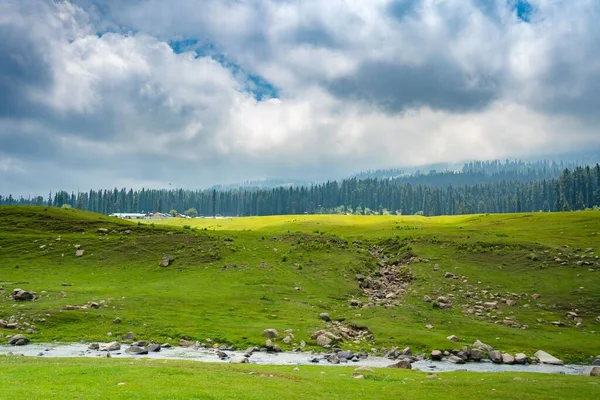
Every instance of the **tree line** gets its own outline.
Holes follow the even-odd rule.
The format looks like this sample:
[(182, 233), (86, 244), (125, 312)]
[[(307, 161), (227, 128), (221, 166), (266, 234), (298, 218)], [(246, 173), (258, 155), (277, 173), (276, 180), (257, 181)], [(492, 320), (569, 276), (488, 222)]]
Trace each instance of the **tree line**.
[(581, 210), (600, 206), (600, 165), (565, 169), (557, 178), (531, 181), (512, 179), (458, 186), (450, 184), (443, 186), (417, 184), (387, 179), (360, 179), (354, 178), (300, 187), (281, 187), (269, 189), (193, 190), (176, 189), (172, 190), (134, 189), (92, 190), (88, 192), (71, 193), (59, 191), (46, 197), (24, 198), (0, 197), (0, 205), (35, 205), (60, 207), (65, 206), (107, 214), (119, 212), (130, 213), (143, 212), (147, 213), (158, 212), (164, 213), (174, 210), (181, 212), (193, 208), (202, 216), (252, 216), (315, 213), (392, 214), (421, 214), (429, 216), (480, 213), (497, 213)]

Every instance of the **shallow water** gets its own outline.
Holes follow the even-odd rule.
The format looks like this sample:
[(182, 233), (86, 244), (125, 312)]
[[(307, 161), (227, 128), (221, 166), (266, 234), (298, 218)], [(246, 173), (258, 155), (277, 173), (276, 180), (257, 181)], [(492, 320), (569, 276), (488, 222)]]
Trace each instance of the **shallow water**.
[[(573, 375), (579, 375), (591, 367), (578, 365), (553, 366), (547, 365), (512, 365), (494, 364), (490, 361), (484, 361), (477, 363), (468, 363), (460, 365), (442, 361), (414, 361), (412, 369), (430, 372), (442, 372), (462, 370), (477, 372), (528, 372), (555, 373)], [(379, 368), (391, 366), (396, 361), (385, 358), (372, 356), (357, 362), (343, 362), (339, 364), (331, 364), (324, 359), (324, 354), (320, 354), (305, 352), (294, 352), (272, 353), (255, 352), (249, 359), (250, 363), (264, 365), (312, 365), (335, 366), (363, 366)], [(12, 354), (37, 357), (101, 357), (105, 355), (106, 351), (88, 350), (88, 344), (73, 343), (69, 344), (32, 344), (25, 346), (0, 346), (0, 355)], [(146, 355), (134, 355), (124, 352), (128, 345), (123, 345), (121, 350), (110, 352), (112, 358), (139, 358), (185, 360), (205, 362), (228, 363), (232, 357), (243, 356), (244, 352), (240, 351), (225, 351), (231, 357), (222, 361), (218, 356), (215, 349), (200, 349), (177, 347), (163, 349), (159, 352), (153, 352)], [(315, 358), (319, 358), (318, 364), (310, 361)]]

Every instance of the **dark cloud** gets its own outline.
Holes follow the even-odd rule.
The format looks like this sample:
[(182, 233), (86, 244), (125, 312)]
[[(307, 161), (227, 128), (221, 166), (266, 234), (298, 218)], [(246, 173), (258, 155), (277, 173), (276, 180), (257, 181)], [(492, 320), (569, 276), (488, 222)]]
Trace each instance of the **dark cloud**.
[(497, 83), (494, 78), (486, 77), (468, 77), (460, 70), (451, 64), (443, 63), (436, 65), (412, 66), (383, 63), (366, 63), (360, 67), (356, 74), (351, 77), (338, 79), (330, 84), (330, 90), (337, 96), (377, 104), (391, 112), (399, 112), (409, 108), (417, 108), (423, 106), (454, 112), (462, 112), (482, 109), (498, 97)]

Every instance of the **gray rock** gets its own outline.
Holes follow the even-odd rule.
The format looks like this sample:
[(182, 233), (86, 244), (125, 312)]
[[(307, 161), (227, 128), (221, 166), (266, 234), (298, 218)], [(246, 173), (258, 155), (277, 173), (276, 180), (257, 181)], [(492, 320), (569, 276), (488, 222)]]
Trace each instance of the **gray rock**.
[(81, 249), (77, 249), (79, 250), (76, 250), (76, 257), (82, 257), (84, 254), (85, 250)]
[(600, 366), (600, 358), (597, 359), (591, 364), (594, 365)]
[(241, 356), (235, 356), (237, 357), (233, 357), (229, 362), (234, 364), (249, 363), (249, 361), (247, 357)]
[(431, 353), (431, 360), (433, 360), (437, 361), (442, 360), (443, 355), (441, 351), (439, 350), (433, 350)]
[(124, 340), (131, 341), (135, 340), (135, 334), (134, 336), (133, 332), (127, 332), (123, 338)]
[(268, 328), (270, 329), (265, 329), (263, 333), (264, 336), (270, 339), (273, 339), (279, 337), (279, 334), (277, 330), (273, 328)]
[(484, 353), (482, 349), (476, 348), (478, 349), (472, 349), (470, 352), (470, 356), (471, 360), (476, 361), (481, 361), (481, 360), (483, 357)]
[(494, 350), (493, 347), (480, 341), (481, 340), (477, 340), (473, 343), (472, 347), (475, 348), (479, 348), (487, 350), (489, 352)]
[(126, 352), (131, 354), (142, 355), (148, 354), (148, 350), (144, 348), (137, 346), (130, 346), (130, 347), (126, 349)]
[(290, 336), (286, 336), (282, 341), (283, 341), (283, 343), (287, 344), (291, 343), (292, 340)]
[(448, 358), (448, 361), (452, 363), (459, 364), (464, 364), (465, 362), (466, 361), (462, 358), (458, 356), (452, 355), (451, 354)]
[(121, 319), (118, 317), (116, 317), (113, 321), (113, 323), (117, 324), (121, 323)]
[(332, 343), (332, 339), (328, 337), (329, 336), (322, 334), (324, 335), (319, 335), (316, 340), (317, 344), (320, 346), (324, 346), (329, 345)]
[(354, 353), (351, 351), (341, 351), (337, 353), (337, 355), (340, 359), (344, 359), (349, 360), (353, 358), (354, 357)]
[(320, 313), (319, 316), (320, 319), (327, 322), (331, 320), (330, 316), (329, 314), (324, 312), (325, 313)]
[(410, 347), (407, 347), (403, 349), (400, 353), (400, 355), (409, 356), (413, 355), (412, 354)]
[(35, 294), (32, 292), (17, 288), (18, 289), (14, 289), (11, 295), (12, 298), (17, 301), (25, 301), (32, 300), (35, 298)]
[(447, 272), (444, 274), (444, 278), (451, 279), (455, 278), (456, 277), (453, 273)]
[(98, 233), (103, 234), (108, 234), (109, 230), (106, 228), (98, 228), (97, 231)]
[(590, 376), (600, 376), (600, 367), (594, 366), (596, 367), (592, 367), (592, 369), (590, 371)]
[(409, 369), (412, 369), (412, 367), (410, 359), (402, 359), (396, 363), (389, 366), (389, 368)]
[(431, 302), (432, 300), (432, 298), (430, 296), (426, 295), (424, 295), (423, 300), (425, 302)]
[(112, 342), (108, 343), (101, 347), (102, 350), (109, 351), (113, 351), (120, 350), (121, 346), (120, 347), (120, 343), (115, 341), (116, 342)]
[(150, 352), (158, 352), (161, 350), (161, 346), (160, 344), (152, 343), (145, 348)]
[(564, 365), (564, 361), (558, 359), (546, 352), (541, 350), (539, 350), (534, 354), (537, 359), (538, 359), (540, 363), (544, 364), (555, 365)]
[(453, 335), (449, 336), (448, 335), (447, 339), (452, 341), (455, 342), (459, 342), (460, 340), (457, 336)]
[(167, 267), (171, 265), (173, 263), (174, 259), (174, 258), (169, 256), (165, 256), (163, 257), (162, 257), (159, 263), (159, 266), (162, 267)]
[(330, 355), (327, 359), (328, 362), (334, 364), (339, 364), (341, 362), (340, 358), (336, 355)]
[(525, 364), (529, 361), (528, 360), (527, 356), (523, 353), (517, 353), (515, 356), (515, 363), (518, 364)]
[(25, 345), (29, 343), (29, 338), (21, 334), (18, 334), (13, 336), (8, 340), (8, 344), (11, 345), (20, 346)]
[(495, 363), (502, 363), (502, 356), (501, 352), (497, 350), (494, 350), (489, 352), (489, 358)]
[(515, 359), (512, 355), (507, 353), (503, 353), (502, 356), (502, 363), (505, 364), (513, 364), (515, 363)]
[(97, 343), (91, 343), (88, 347), (88, 349), (93, 350), (99, 350), (100, 348), (99, 344)]
[(352, 299), (348, 301), (349, 306), (354, 307), (362, 307), (362, 302), (360, 300), (354, 299)]

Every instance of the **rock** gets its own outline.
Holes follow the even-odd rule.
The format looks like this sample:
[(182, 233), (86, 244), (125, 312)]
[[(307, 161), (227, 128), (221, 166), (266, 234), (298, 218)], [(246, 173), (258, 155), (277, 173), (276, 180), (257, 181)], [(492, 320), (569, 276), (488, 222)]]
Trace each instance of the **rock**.
[(596, 367), (592, 367), (592, 369), (590, 371), (590, 376), (596, 376), (596, 377), (600, 376), (600, 367), (594, 366)]
[(534, 354), (537, 359), (538, 359), (540, 363), (544, 364), (555, 365), (564, 365), (564, 361), (558, 359), (546, 352), (541, 350), (539, 350)]
[(444, 274), (444, 278), (450, 279), (454, 279), (456, 277), (453, 273), (447, 272)]
[(29, 343), (29, 338), (21, 334), (18, 334), (13, 336), (8, 340), (8, 344), (11, 345), (19, 346), (26, 345)]
[(412, 369), (412, 367), (410, 359), (402, 359), (396, 363), (389, 366), (389, 368), (409, 369)]
[(16, 288), (18, 289), (14, 289), (11, 295), (12, 299), (18, 301), (25, 301), (32, 300), (36, 297), (34, 292), (30, 292), (22, 289)]
[(530, 297), (534, 300), (538, 300), (537, 299), (541, 298), (541, 295), (536, 293), (534, 294)]
[(128, 332), (128, 334), (127, 332), (123, 338), (124, 340), (131, 341), (135, 340), (135, 336), (134, 336), (133, 332)]
[(600, 358), (598, 358), (591, 364), (594, 365), (600, 366)]
[(109, 232), (110, 231), (106, 228), (98, 228), (97, 231), (98, 233), (103, 234), (108, 234)]
[[(193, 347), (195, 346), (195, 342), (191, 341), (187, 339), (185, 339), (181, 338), (178, 344), (181, 347), (187, 347), (185, 348)], [(164, 345), (163, 347), (165, 347)]]
[(481, 340), (477, 340), (473, 343), (472, 347), (475, 348), (479, 348), (487, 350), (489, 352), (494, 350), (493, 347), (480, 341)]
[(277, 345), (273, 345), (273, 347), (271, 349), (273, 352), (278, 353), (282, 352), (282, 349)]
[(83, 256), (85, 251), (82, 249), (78, 249), (80, 250), (76, 250), (76, 257), (81, 257)]
[(411, 351), (410, 347), (407, 347), (403, 349), (400, 353), (400, 355), (406, 356), (410, 356), (412, 355), (412, 351)]
[(454, 355), (450, 355), (448, 358), (448, 361), (455, 364), (464, 364), (465, 362), (466, 361), (462, 358)]
[(340, 359), (351, 360), (354, 356), (353, 352), (351, 351), (341, 351), (337, 353), (337, 355)]
[(249, 359), (243, 356), (235, 356), (237, 357), (233, 357), (229, 362), (234, 364), (249, 363)]
[(352, 377), (354, 379), (360, 380), (365, 379), (364, 376), (365, 375), (359, 374), (353, 374)]
[(505, 364), (513, 364), (515, 363), (515, 359), (512, 355), (507, 353), (504, 353), (501, 355), (502, 359), (502, 363)]
[(327, 322), (331, 320), (330, 315), (327, 313), (320, 313), (319, 316), (320, 319)]
[(348, 301), (349, 306), (354, 307), (362, 307), (362, 302), (360, 300), (354, 299), (352, 299)]
[(115, 351), (120, 350), (121, 346), (120, 347), (120, 343), (115, 341), (116, 342), (111, 342), (106, 344), (101, 347), (103, 351)]
[(483, 357), (484, 354), (482, 349), (477, 348), (476, 349), (472, 349), (470, 352), (470, 356), (471, 360), (479, 362)]
[(435, 327), (433, 325), (429, 324), (425, 326), (427, 330), (428, 329), (432, 329)]
[(173, 263), (174, 259), (173, 257), (167, 256), (163, 256), (160, 261), (159, 264), (160, 267), (167, 267)]
[(312, 339), (318, 339), (316, 338), (326, 333), (328, 331), (322, 330), (317, 330), (319, 331), (315, 331), (311, 336)]
[(279, 337), (279, 334), (277, 330), (273, 328), (268, 328), (270, 329), (265, 329), (263, 333), (264, 336), (270, 339), (273, 339)]
[(442, 360), (443, 354), (440, 350), (433, 350), (431, 353), (431, 360), (439, 361)]
[(431, 302), (432, 300), (432, 298), (430, 296), (426, 295), (424, 295), (423, 300), (425, 302)]
[(282, 341), (284, 342), (282, 343), (289, 344), (290, 344), (292, 340), (290, 336), (286, 336)]
[(152, 343), (145, 348), (149, 351), (147, 352), (158, 352), (161, 350), (161, 346), (160, 344)]
[(459, 342), (460, 340), (457, 336), (453, 335), (451, 335), (447, 337), (447, 339), (452, 341), (455, 342)]
[(334, 364), (339, 364), (341, 362), (340, 358), (336, 355), (330, 355), (327, 359), (328, 362)]
[(518, 364), (525, 364), (529, 361), (528, 360), (527, 356), (523, 353), (517, 353), (515, 356), (515, 363)]
[(88, 347), (88, 349), (93, 350), (99, 350), (100, 348), (99, 344), (97, 343), (91, 343)]
[(331, 344), (332, 343), (332, 339), (327, 336), (323, 334), (324, 335), (319, 335), (316, 340), (317, 344), (320, 346), (326, 346)]
[(484, 302), (483, 304), (484, 308), (491, 309), (496, 309), (498, 304), (497, 302)]
[(272, 349), (274, 345), (273, 341), (271, 339), (267, 339), (265, 342), (265, 347), (268, 349)]
[(434, 373), (428, 373), (425, 378), (432, 379), (437, 379), (438, 377), (438, 375)]
[(127, 351), (125, 352), (132, 354), (143, 355), (148, 354), (148, 350), (144, 348), (137, 346), (131, 346), (125, 350)]
[(497, 350), (494, 350), (489, 352), (489, 357), (492, 362), (497, 363), (502, 363), (502, 356), (501, 352)]
[(117, 324), (121, 323), (121, 319), (118, 317), (116, 317), (113, 321), (113, 323)]

